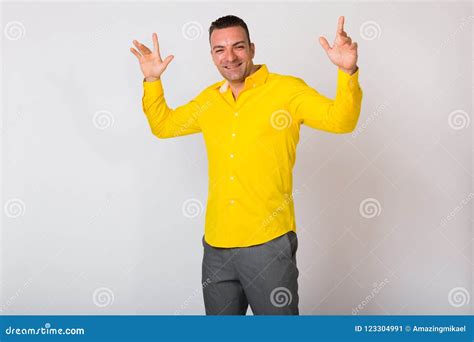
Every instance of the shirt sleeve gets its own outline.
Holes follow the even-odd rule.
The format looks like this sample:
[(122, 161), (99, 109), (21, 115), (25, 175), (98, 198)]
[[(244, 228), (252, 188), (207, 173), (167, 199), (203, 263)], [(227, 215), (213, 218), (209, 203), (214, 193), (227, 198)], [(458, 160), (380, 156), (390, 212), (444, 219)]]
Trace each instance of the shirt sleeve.
[(337, 84), (337, 88), (335, 100), (326, 97), (307, 85), (302, 79), (296, 78), (296, 84), (289, 103), (290, 111), (299, 123), (303, 123), (312, 128), (334, 133), (349, 133), (355, 129), (360, 114), (362, 98), (362, 91), (358, 82), (359, 68), (354, 74), (350, 75), (338, 69)]
[(167, 106), (164, 96), (164, 92), (161, 79), (151, 82), (143, 81), (144, 93), (142, 99), (142, 107), (148, 121), (150, 127), (153, 134), (159, 138), (168, 138), (187, 135), (195, 133), (201, 132), (198, 119), (203, 110), (199, 104), (196, 98), (186, 104), (173, 109)]

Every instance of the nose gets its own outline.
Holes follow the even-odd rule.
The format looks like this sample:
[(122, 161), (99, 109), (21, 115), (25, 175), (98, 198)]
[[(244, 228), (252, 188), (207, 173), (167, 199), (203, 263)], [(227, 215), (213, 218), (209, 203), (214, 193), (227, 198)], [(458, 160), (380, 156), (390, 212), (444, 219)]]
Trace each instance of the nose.
[(233, 50), (234, 49), (230, 49), (226, 54), (226, 56), (225, 56), (227, 61), (229, 62), (233, 62), (236, 58), (237, 57)]

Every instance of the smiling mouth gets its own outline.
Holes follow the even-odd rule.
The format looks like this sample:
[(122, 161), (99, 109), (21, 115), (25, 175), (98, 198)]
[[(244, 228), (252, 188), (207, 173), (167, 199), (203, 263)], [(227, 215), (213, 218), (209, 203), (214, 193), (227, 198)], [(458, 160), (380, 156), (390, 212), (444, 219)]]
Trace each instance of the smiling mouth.
[(241, 66), (240, 65), (244, 62), (241, 62), (238, 64), (226, 66), (224, 66), (225, 69), (232, 70), (237, 68)]

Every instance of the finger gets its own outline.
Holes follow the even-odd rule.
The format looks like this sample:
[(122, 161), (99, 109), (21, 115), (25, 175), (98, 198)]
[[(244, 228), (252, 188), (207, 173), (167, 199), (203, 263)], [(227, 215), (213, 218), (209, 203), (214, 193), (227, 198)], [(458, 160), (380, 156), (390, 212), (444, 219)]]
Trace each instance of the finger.
[(336, 36), (342, 38), (343, 38), (347, 37), (347, 33), (344, 31), (340, 32), (337, 32)]
[(143, 44), (140, 44), (141, 47), (143, 51), (145, 51), (146, 54), (151, 54), (152, 52), (148, 47)]
[(319, 39), (319, 41), (321, 45), (326, 52), (330, 49), (330, 46), (327, 40), (324, 36), (320, 36)]
[(352, 50), (357, 50), (358, 45), (357, 42), (353, 42), (350, 47)]
[(152, 37), (154, 49), (155, 52), (158, 51), (159, 46), (157, 36), (158, 35), (154, 32), (152, 35)]
[(134, 44), (143, 55), (152, 53), (152, 51), (147, 47), (141, 43), (135, 40), (133, 42)]
[(347, 44), (348, 40), (348, 37), (345, 37), (338, 35), (335, 40), (335, 44), (341, 46)]
[(352, 42), (352, 39), (350, 37), (346, 37), (348, 38), (345, 38), (344, 43), (345, 44), (349, 45), (350, 46)]
[(140, 59), (142, 56), (138, 51), (133, 48), (130, 48), (130, 50), (140, 61)]
[(345, 20), (344, 16), (340, 16), (338, 20), (337, 32), (338, 34), (342, 34), (344, 31), (344, 20)]
[(152, 37), (153, 37), (154, 52), (157, 53), (158, 56), (161, 61), (161, 56), (160, 54), (158, 38), (156, 33), (153, 33)]
[(164, 66), (164, 69), (166, 69), (169, 64), (173, 59), (175, 57), (172, 55), (168, 55), (170, 56), (167, 56), (163, 62)]
[(134, 46), (139, 50), (137, 51), (140, 51), (143, 55), (144, 51), (142, 51), (142, 48), (140, 44), (137, 40), (133, 40), (133, 42)]
[(334, 43), (335, 46), (343, 46), (350, 45), (350, 42), (348, 45), (349, 39), (350, 38), (345, 37), (337, 36)]

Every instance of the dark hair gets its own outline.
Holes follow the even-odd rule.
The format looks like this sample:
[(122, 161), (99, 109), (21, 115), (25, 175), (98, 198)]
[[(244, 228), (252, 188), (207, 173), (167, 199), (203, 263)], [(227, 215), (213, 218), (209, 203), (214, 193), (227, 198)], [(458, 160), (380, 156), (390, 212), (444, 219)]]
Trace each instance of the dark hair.
[(232, 15), (226, 15), (228, 16), (221, 17), (211, 23), (211, 25), (209, 29), (209, 42), (211, 37), (212, 32), (216, 29), (221, 29), (225, 28), (238, 26), (242, 27), (245, 31), (248, 39), (248, 43), (250, 44), (250, 37), (248, 28), (245, 22), (240, 18), (236, 16)]

